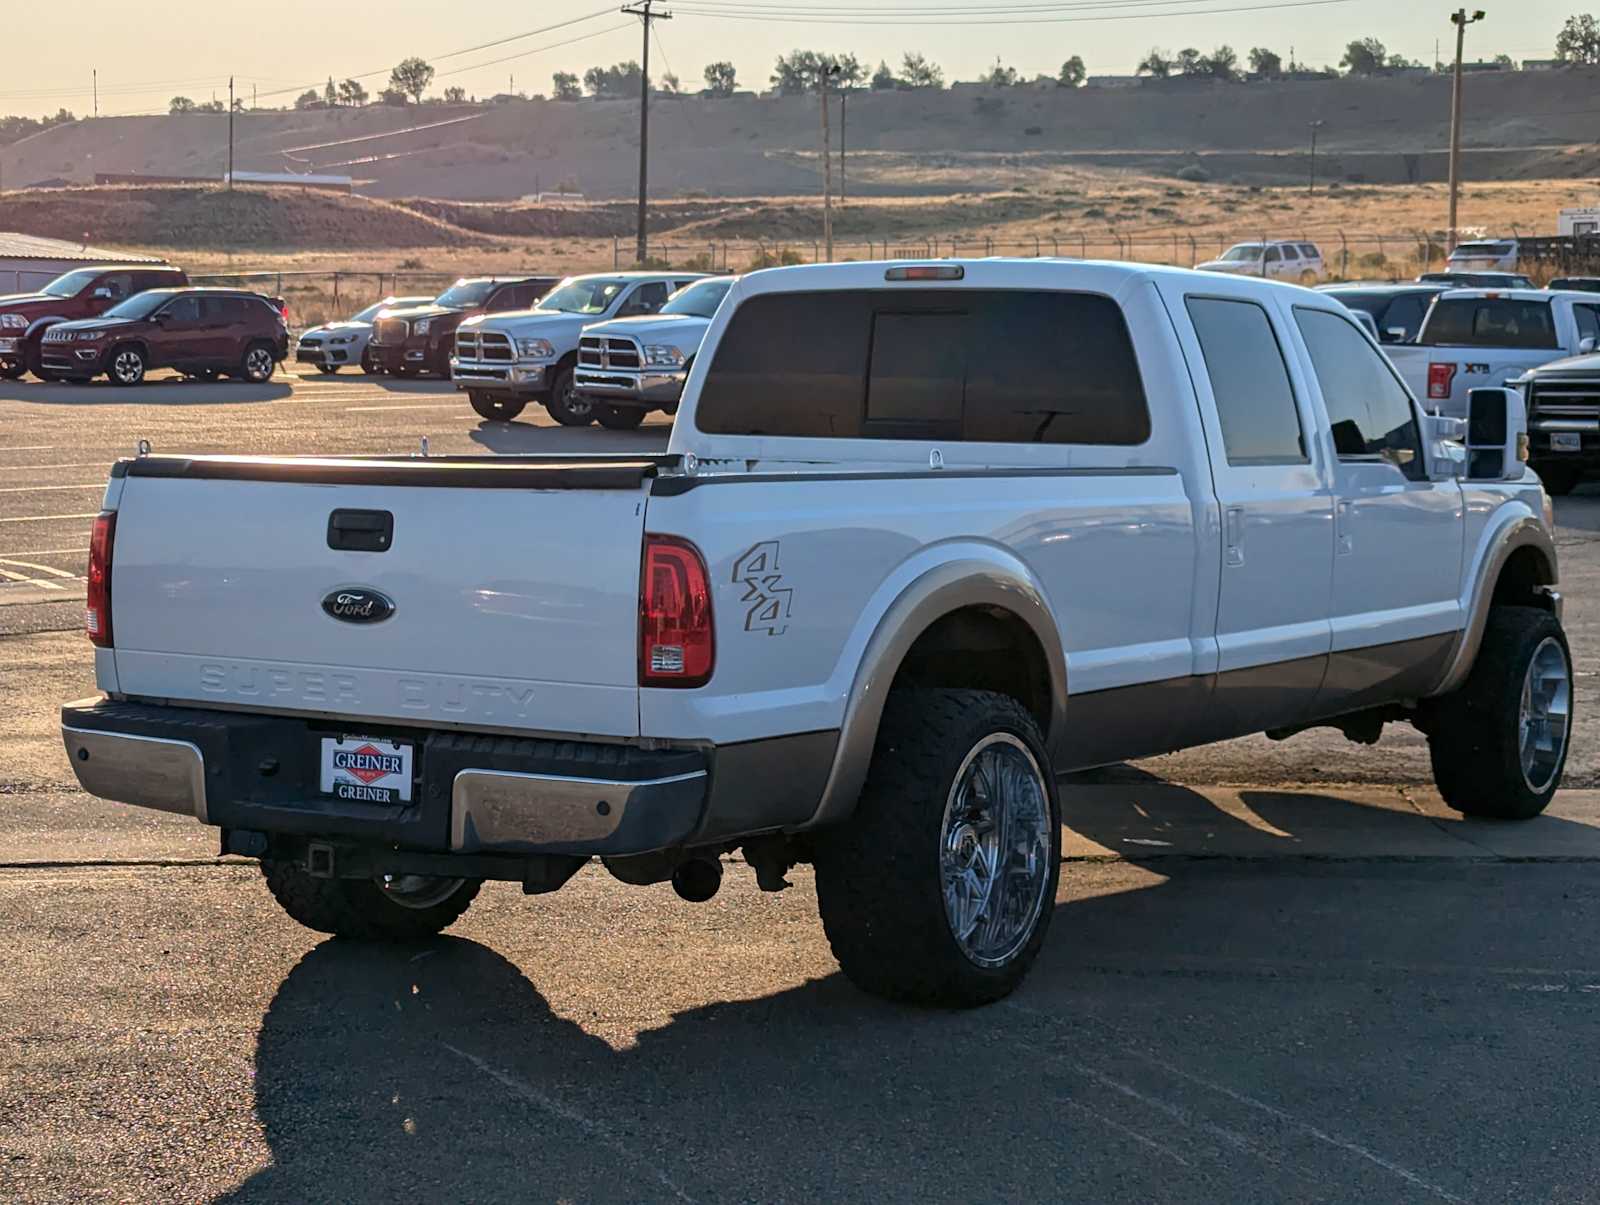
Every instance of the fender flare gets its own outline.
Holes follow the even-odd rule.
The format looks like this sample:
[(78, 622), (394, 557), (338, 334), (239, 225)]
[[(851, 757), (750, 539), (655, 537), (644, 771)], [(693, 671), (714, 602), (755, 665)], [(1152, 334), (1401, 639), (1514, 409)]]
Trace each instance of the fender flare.
[(50, 326), (70, 320), (64, 316), (47, 316), (34, 319), (27, 327), (23, 337), (26, 341), (34, 341)]
[(1479, 543), (1475, 568), (1471, 569), (1471, 590), (1467, 619), (1449, 666), (1439, 684), (1428, 694), (1431, 698), (1457, 689), (1468, 676), (1479, 652), (1496, 585), (1503, 569), (1514, 553), (1523, 548), (1533, 548), (1539, 553), (1544, 570), (1540, 585), (1551, 586), (1558, 582), (1558, 556), (1552, 537), (1542, 521), (1523, 506), (1505, 508), (1508, 515), (1487, 530)]
[(1050, 713), (1045, 735), (1048, 749), (1057, 751), (1064, 731), (1067, 695), (1067, 668), (1059, 628), (1041, 588), (1023, 567), (995, 549), (963, 549), (966, 555), (934, 565), (912, 580), (883, 611), (860, 658), (846, 705), (833, 762), (815, 813), (797, 828), (802, 831), (837, 823), (849, 817), (866, 778), (889, 689), (910, 648), (938, 619), (960, 609), (983, 605), (1011, 613), (1027, 624), (1043, 649), (1050, 681)]

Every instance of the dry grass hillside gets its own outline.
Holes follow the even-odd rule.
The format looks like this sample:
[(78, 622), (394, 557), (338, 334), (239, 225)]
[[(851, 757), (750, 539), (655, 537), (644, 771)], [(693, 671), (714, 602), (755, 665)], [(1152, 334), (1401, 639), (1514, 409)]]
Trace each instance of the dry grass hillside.
[[(1260, 184), (1286, 183), (1305, 174), (1302, 153), (1308, 121), (1322, 120), (1326, 175), (1351, 182), (1412, 183), (1442, 179), (1449, 110), (1448, 80), (1420, 79), (1325, 80), (1243, 85), (1178, 82), (1132, 88), (856, 93), (848, 109), (852, 188), (877, 195), (993, 190), (1009, 186), (1008, 173), (1081, 167), (1169, 175), (1198, 161), (1217, 179)], [(570, 183), (595, 198), (625, 198), (635, 187), (637, 104), (619, 100), (247, 113), (236, 122), (237, 164), (244, 170), (326, 170), (359, 176), (372, 196), (504, 200)], [(780, 196), (810, 192), (815, 185), (816, 99), (742, 96), (724, 100), (662, 98), (652, 121), (652, 181), (657, 195)], [(1594, 96), (1600, 92), (1600, 69), (1474, 75), (1469, 85), (1468, 166), (1477, 178), (1563, 178), (1594, 174)], [(170, 117), (106, 118), (57, 127), (0, 150), (0, 177), (15, 187), (53, 178), (89, 183), (96, 171), (220, 177), (226, 163), (226, 118), (194, 114)], [(1565, 149), (1580, 144), (1591, 152), (1575, 156)]]

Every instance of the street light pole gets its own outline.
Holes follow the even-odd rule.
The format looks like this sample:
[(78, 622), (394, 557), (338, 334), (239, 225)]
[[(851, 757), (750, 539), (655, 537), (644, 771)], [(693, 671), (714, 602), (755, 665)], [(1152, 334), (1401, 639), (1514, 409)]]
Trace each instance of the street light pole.
[(1464, 40), (1466, 26), (1484, 19), (1486, 14), (1481, 10), (1475, 10), (1469, 18), (1467, 10), (1463, 8), (1451, 14), (1450, 19), (1457, 29), (1457, 41), (1454, 68), (1451, 119), (1451, 136), (1449, 162), (1449, 200), (1448, 241), (1449, 249), (1453, 251), (1457, 245), (1458, 207), (1460, 180), (1460, 141), (1461, 135)]
[(1316, 176), (1315, 172), (1316, 166), (1316, 152), (1318, 131), (1327, 123), (1320, 119), (1309, 123), (1310, 133), (1310, 168), (1308, 188), (1308, 195), (1314, 194)]

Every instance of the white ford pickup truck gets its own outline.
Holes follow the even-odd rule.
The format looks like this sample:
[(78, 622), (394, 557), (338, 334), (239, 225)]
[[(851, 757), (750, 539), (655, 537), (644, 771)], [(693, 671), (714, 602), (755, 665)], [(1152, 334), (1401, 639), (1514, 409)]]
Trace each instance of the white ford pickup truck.
[(142, 456), (117, 463), (93, 534), (87, 617), (102, 697), (63, 706), (69, 761), (88, 792), (218, 826), (224, 851), (259, 858), (269, 889), (292, 917), (318, 931), (393, 940), (435, 934), (465, 911), (485, 878), (555, 891), (594, 856), (626, 884), (671, 881), (685, 899), (709, 898), (736, 848), (769, 891), (798, 863), (814, 864), (822, 922), (844, 972), (867, 991), (957, 1007), (998, 999), (1020, 980), (1044, 943), (1060, 873), (1060, 773), (1247, 734), (1330, 725), (1368, 743), (1392, 720), (1422, 728), (1443, 797), (1470, 816), (1529, 817), (1544, 809), (1563, 774), (1573, 693), (1547, 499), (1518, 456), (1525, 444), (1520, 395), (1495, 388), (1473, 394), (1471, 423), (1424, 416), (1376, 345), (1336, 300), (1285, 284), (1139, 265), (985, 260), (805, 267), (755, 272), (732, 286), (696, 359), (666, 453), (623, 457), (301, 458)]
[(1557, 292), (1535, 289), (1467, 289), (1444, 292), (1434, 299), (1413, 344), (1387, 345), (1385, 351), (1428, 412), (1458, 417), (1465, 416), (1468, 393), (1475, 388), (1505, 386), (1531, 369), (1554, 360), (1595, 351), (1600, 338), (1600, 297), (1580, 292)]

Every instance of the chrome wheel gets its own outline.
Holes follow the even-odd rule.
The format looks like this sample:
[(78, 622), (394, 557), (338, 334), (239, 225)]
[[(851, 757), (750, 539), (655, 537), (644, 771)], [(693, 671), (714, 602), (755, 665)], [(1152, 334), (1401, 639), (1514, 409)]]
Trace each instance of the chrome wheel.
[(1519, 711), (1519, 749), (1522, 773), (1528, 788), (1538, 795), (1547, 789), (1561, 767), (1567, 740), (1571, 703), (1571, 675), (1566, 653), (1558, 640), (1548, 636), (1534, 651), (1525, 676)]
[(143, 378), (145, 367), (141, 354), (131, 349), (118, 351), (113, 360), (112, 373), (118, 383), (128, 385), (136, 384)]
[(376, 881), (387, 899), (404, 908), (421, 910), (430, 908), (442, 903), (460, 889), (465, 879), (412, 874), (391, 875), (386, 874), (378, 877)]
[(941, 878), (946, 917), (955, 940), (967, 958), (980, 967), (1000, 967), (1014, 958), (1030, 940), (1045, 905), (1044, 893), (1050, 878), (1051, 839), (1049, 794), (1039, 765), (1024, 742), (1009, 733), (995, 733), (985, 738), (968, 754), (958, 772), (946, 802), (940, 840)]
[(267, 380), (273, 374), (274, 362), (271, 352), (263, 347), (253, 347), (246, 354), (244, 364), (245, 373), (253, 381), (259, 382)]

